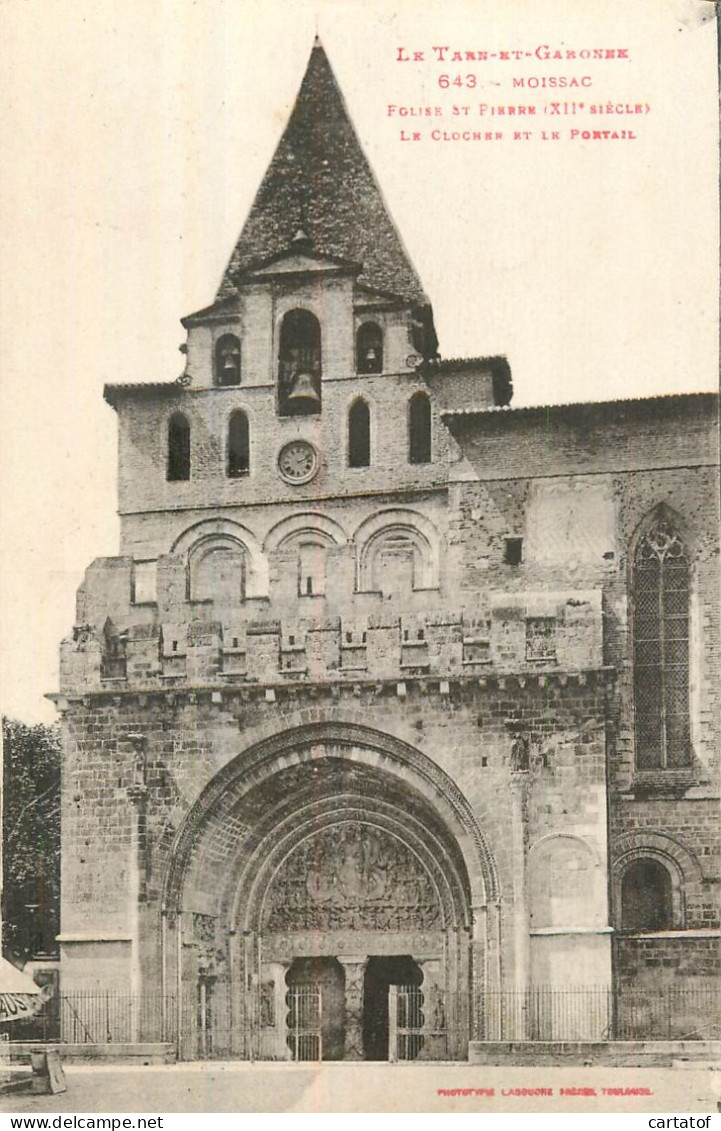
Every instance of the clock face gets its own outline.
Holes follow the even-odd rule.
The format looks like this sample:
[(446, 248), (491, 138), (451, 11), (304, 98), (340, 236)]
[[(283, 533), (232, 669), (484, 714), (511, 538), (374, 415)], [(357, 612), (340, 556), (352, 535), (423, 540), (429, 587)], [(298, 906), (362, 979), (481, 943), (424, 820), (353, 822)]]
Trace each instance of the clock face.
[(317, 472), (319, 465), (318, 453), (312, 444), (304, 440), (296, 440), (288, 443), (281, 449), (278, 458), (278, 468), (281, 475), (288, 483), (298, 484), (308, 482)]

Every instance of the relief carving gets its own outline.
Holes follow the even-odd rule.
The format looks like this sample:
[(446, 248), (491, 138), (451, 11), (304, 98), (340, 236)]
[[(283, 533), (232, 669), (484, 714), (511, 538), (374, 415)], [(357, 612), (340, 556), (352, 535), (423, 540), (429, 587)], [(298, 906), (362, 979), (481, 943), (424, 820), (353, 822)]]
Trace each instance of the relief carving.
[(297, 847), (271, 883), (263, 917), (263, 929), (267, 931), (336, 930), (348, 929), (385, 930), (426, 929), (442, 926), (440, 907), (430, 878), (417, 859), (404, 844), (383, 830), (355, 821), (327, 828)]
[(261, 983), (259, 1004), (260, 1024), (261, 1028), (271, 1028), (275, 1026), (275, 982), (272, 980)]
[(215, 916), (197, 912), (192, 912), (192, 936), (194, 941), (200, 944), (212, 944), (215, 942), (216, 920)]
[(356, 962), (342, 961), (345, 974), (345, 1060), (363, 1060), (363, 1055), (364, 982), (365, 968), (365, 962)]

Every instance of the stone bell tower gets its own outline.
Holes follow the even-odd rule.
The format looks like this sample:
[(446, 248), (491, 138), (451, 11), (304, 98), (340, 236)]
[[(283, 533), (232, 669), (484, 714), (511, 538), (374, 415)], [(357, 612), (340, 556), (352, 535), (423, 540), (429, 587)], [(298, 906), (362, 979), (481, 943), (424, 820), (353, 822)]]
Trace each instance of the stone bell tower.
[[(470, 1041), (509, 1036), (502, 986), (526, 996), (539, 987), (601, 986), (603, 1009), (589, 1021), (581, 1008), (563, 1039), (607, 1032), (606, 991), (611, 985), (608, 765), (614, 730), (606, 724), (629, 710), (613, 688), (614, 664), (623, 668), (626, 516), (617, 503), (594, 418), (570, 404), (554, 415), (554, 447), (545, 410), (511, 409), (512, 377), (505, 357), (440, 360), (432, 311), (359, 143), (324, 50), (316, 41), (292, 112), (211, 305), (184, 318), (186, 366), (179, 380), (105, 386), (119, 429), (120, 555), (91, 563), (79, 593), (76, 624), (62, 646), (60, 693), (64, 741), (61, 965), (64, 991), (113, 990), (122, 1005), (107, 1022), (111, 1040), (174, 1040), (183, 1056), (382, 1059), (404, 1047), (409, 1057), (464, 1058)], [(513, 1014), (514, 1040), (556, 1032), (554, 1014), (536, 1024), (526, 1007)], [(628, 499), (657, 490), (639, 463), (627, 476)], [(404, 992), (415, 1003), (399, 1036), (397, 1000)], [(617, 429), (632, 430), (627, 417), (605, 406)], [(622, 451), (647, 459), (623, 434)]]

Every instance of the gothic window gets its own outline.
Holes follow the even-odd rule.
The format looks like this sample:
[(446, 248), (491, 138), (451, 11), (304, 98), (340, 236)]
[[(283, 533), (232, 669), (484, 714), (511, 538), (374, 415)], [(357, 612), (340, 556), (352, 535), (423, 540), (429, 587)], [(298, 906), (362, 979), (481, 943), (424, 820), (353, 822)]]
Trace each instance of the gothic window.
[(240, 384), (241, 378), (241, 346), (240, 341), (234, 334), (224, 334), (217, 341), (215, 347), (215, 381), (218, 386), (234, 386)]
[(380, 327), (374, 323), (365, 323), (358, 329), (356, 337), (356, 369), (359, 374), (378, 374), (383, 372), (383, 335)]
[(359, 399), (354, 402), (350, 409), (348, 417), (348, 466), (354, 468), (368, 467), (370, 463), (370, 411), (365, 401)]
[(641, 858), (633, 862), (624, 873), (621, 886), (621, 928), (627, 930), (666, 930), (672, 926), (672, 883), (668, 870), (659, 862), (651, 858)]
[(691, 759), (689, 723), (689, 565), (684, 542), (672, 523), (660, 516), (640, 540), (635, 554), (633, 596), (634, 695), (637, 769), (672, 768), (687, 765)]
[(286, 313), (281, 326), (280, 339), (278, 383), (279, 387), (279, 410), (281, 415), (304, 415), (320, 413), (321, 407), (321, 329), (317, 318), (309, 310), (295, 309)]
[(411, 398), (409, 408), (409, 461), (414, 464), (424, 464), (431, 462), (431, 413), (430, 400), (424, 392), (418, 392)]
[(230, 419), (228, 429), (227, 456), (227, 477), (232, 478), (239, 478), (248, 474), (250, 469), (249, 423), (246, 415), (243, 411), (239, 410), (233, 413)]
[(181, 413), (174, 413), (170, 420), (168, 428), (167, 463), (166, 477), (168, 481), (181, 481), (190, 479), (190, 426), (185, 416)]

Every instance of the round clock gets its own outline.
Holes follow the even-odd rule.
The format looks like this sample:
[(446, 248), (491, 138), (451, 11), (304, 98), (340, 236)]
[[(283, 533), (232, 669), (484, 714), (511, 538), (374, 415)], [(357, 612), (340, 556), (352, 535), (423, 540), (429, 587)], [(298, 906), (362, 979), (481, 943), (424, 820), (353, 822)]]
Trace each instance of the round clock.
[(281, 476), (286, 482), (293, 484), (302, 484), (311, 480), (317, 472), (319, 467), (319, 459), (318, 452), (312, 444), (304, 440), (295, 440), (286, 444), (281, 450), (278, 457), (278, 469)]

